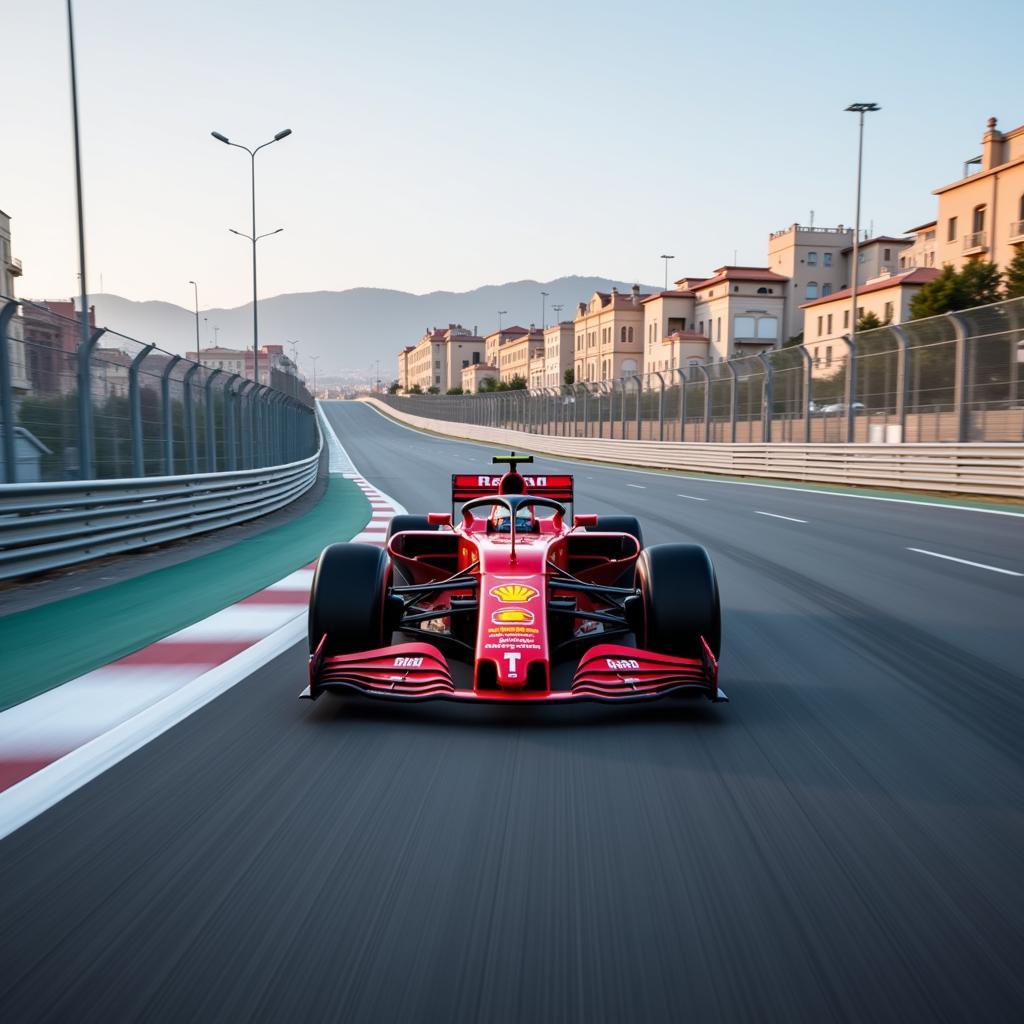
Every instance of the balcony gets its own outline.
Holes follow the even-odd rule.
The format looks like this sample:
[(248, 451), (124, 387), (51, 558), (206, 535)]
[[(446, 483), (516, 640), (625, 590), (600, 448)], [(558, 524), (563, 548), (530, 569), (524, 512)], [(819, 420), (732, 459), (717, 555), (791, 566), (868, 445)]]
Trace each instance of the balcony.
[(977, 231), (964, 236), (963, 256), (983, 254), (988, 251), (987, 239), (987, 235), (985, 231)]
[(20, 258), (13, 257), (9, 259), (9, 265), (10, 271), (13, 277), (21, 277), (23, 272), (22, 266), (22, 262)]
[(1009, 234), (1009, 240), (1011, 244), (1018, 244), (1024, 242), (1024, 220), (1019, 220), (1010, 223)]

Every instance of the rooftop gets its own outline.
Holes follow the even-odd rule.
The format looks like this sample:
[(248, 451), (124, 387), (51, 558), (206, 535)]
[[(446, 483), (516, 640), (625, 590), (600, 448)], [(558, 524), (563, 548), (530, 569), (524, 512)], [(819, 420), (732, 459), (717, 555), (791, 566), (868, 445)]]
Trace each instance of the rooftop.
[[(901, 274), (896, 274), (889, 277), (878, 279), (858, 287), (858, 296), (897, 287), (920, 286), (936, 279), (940, 273), (940, 269), (927, 267), (928, 268), (916, 268)], [(852, 294), (851, 288), (845, 288), (830, 295), (801, 304), (801, 308), (805, 309), (826, 303), (834, 302), (850, 298)]]

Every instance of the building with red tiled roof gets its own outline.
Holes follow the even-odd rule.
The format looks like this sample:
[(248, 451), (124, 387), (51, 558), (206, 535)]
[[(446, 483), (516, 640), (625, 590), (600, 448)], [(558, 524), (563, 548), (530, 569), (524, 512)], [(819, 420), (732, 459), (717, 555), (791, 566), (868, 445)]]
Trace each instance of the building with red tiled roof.
[[(917, 267), (900, 274), (887, 274), (858, 286), (858, 321), (868, 313), (874, 314), (882, 324), (900, 324), (910, 319), (910, 301), (923, 285), (936, 279), (941, 272), (938, 268)], [(831, 295), (804, 303), (805, 323), (804, 341), (817, 365), (827, 368), (840, 353), (833, 345), (850, 331), (852, 289), (845, 288)]]
[(633, 375), (643, 371), (644, 351), (644, 301), (649, 295), (640, 292), (639, 286), (634, 285), (628, 294), (619, 292), (615, 287), (609, 292), (594, 292), (589, 301), (579, 303), (574, 321), (575, 344), (573, 358), (575, 380), (579, 382), (605, 380)]

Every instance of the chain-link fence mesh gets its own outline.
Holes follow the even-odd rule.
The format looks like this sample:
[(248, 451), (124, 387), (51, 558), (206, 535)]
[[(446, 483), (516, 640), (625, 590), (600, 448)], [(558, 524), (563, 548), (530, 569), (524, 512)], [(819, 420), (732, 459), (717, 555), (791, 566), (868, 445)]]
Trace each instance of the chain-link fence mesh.
[(982, 307), (858, 333), (855, 338), (785, 348), (721, 362), (617, 379), (535, 390), (503, 391), (464, 396), (382, 396), (382, 400), (409, 413), (443, 420), (566, 436), (678, 441), (815, 443), (876, 442), (1011, 442), (1024, 440), (1024, 408), (1020, 381), (1024, 357), (1024, 297)]
[(312, 397), (298, 377), (270, 366), (268, 387), (229, 371), (192, 361), (112, 330), (97, 328), (90, 315), (87, 332), (70, 303), (44, 304), (0, 298), (0, 482), (28, 482), (192, 474), (245, 469), (281, 464), (308, 456), (316, 450), (317, 438)]

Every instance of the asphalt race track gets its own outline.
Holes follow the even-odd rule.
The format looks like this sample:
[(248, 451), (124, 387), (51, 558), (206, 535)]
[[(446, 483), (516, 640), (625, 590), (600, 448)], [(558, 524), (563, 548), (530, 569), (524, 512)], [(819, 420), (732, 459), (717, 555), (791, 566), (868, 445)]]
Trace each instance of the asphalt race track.
[[(296, 700), (304, 683), (305, 651), (298, 646), (0, 844), (0, 1018), (6, 1021), (69, 1020), (901, 1021), (1019, 1021), (1024, 1018), (1024, 575), (1024, 518), (625, 471), (579, 463), (575, 468), (579, 512), (639, 513), (648, 543), (688, 538), (706, 544), (718, 565), (725, 615), (721, 683), (733, 703), (517, 709)], [(357, 403), (332, 403), (326, 410), (359, 470), (413, 513), (447, 509), (451, 471), (487, 471), (486, 449), (413, 433)]]

